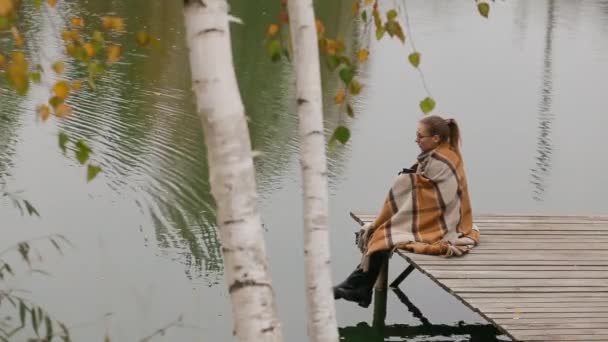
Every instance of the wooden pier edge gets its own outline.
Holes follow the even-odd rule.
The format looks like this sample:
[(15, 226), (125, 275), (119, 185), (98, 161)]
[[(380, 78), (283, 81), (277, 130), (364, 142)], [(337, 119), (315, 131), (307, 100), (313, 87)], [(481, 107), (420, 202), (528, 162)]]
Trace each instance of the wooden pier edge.
[(499, 324), (491, 318), (481, 311), (470, 304), (450, 288), (437, 280), (433, 275), (429, 273), (425, 270), (408, 256), (407, 257), (407, 253), (401, 252), (403, 251), (396, 250), (396, 253), (405, 259), (411, 265), (416, 269), (428, 277), (447, 292), (456, 298), (456, 299), (467, 307), (481, 316), (497, 328), (501, 332), (509, 337), (513, 341), (518, 341), (515, 337)]
[[(474, 220), (481, 230), (482, 243), (468, 254), (462, 257), (446, 258), (395, 251), (410, 264), (390, 285), (399, 297), (398, 286), (415, 268), (459, 301), (489, 322), (501, 333), (514, 341), (559, 340), (577, 341), (598, 340), (608, 340), (608, 327), (604, 326), (608, 318), (608, 216), (602, 215), (583, 216), (579, 215), (513, 215), (492, 214), (476, 216)], [(374, 313), (374, 322), (386, 317), (386, 291), (375, 291), (374, 306), (383, 312)], [(374, 219), (373, 215), (351, 213), (351, 217), (361, 226)], [(388, 274), (382, 273), (376, 284), (377, 290), (387, 287)], [(579, 317), (590, 317), (582, 324)], [(588, 305), (596, 299), (600, 302), (596, 305)], [(560, 276), (558, 272), (565, 272), (565, 277)], [(376, 298), (381, 302), (376, 305)]]

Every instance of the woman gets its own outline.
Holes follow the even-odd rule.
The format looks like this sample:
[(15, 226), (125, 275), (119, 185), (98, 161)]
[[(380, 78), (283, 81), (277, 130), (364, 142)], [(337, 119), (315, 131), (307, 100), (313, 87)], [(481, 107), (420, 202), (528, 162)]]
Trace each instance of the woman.
[(474, 226), (467, 185), (462, 159), (459, 148), (460, 140), (459, 127), (454, 119), (444, 119), (439, 116), (427, 116), (420, 120), (417, 128), (416, 142), (422, 151), (413, 167), (400, 172), (389, 192), (382, 208), (374, 221), (364, 226), (359, 233), (358, 245), (363, 255), (363, 259), (355, 271), (342, 283), (334, 287), (334, 297), (356, 302), (361, 306), (366, 307), (371, 303), (372, 289), (383, 262), (393, 249), (402, 249), (415, 253), (450, 257), (463, 255), (480, 241), (479, 230)]

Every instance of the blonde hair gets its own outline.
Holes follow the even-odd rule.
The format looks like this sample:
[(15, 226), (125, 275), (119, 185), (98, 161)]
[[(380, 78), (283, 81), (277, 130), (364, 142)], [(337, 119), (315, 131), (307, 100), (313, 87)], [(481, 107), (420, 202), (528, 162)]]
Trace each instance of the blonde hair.
[(460, 131), (459, 127), (457, 123), (454, 119), (445, 119), (440, 116), (436, 115), (430, 115), (432, 116), (427, 116), (420, 120), (420, 123), (426, 126), (429, 130), (429, 134), (434, 135), (438, 135), (440, 138), (440, 143), (449, 143), (456, 152), (460, 153), (460, 146), (461, 140), (460, 135)]

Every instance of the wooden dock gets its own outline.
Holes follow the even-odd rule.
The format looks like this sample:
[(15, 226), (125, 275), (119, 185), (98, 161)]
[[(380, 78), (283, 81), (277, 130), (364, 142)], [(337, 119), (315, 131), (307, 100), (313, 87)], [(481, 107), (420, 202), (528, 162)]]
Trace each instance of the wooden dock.
[[(520, 216), (489, 215), (476, 217), (475, 222), (481, 230), (481, 244), (464, 257), (449, 258), (398, 252), (411, 265), (390, 286), (397, 287), (414, 268), (430, 277), (433, 281), (497, 327), (502, 332), (516, 341), (608, 341), (608, 217), (570, 216)], [(373, 215), (352, 214), (357, 221), (366, 222), (373, 220)], [(381, 291), (387, 287), (386, 276), (379, 278), (377, 289)]]

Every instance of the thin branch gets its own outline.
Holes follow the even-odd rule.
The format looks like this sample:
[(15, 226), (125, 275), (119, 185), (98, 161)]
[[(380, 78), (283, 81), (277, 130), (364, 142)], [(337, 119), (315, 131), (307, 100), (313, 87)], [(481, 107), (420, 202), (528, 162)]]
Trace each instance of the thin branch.
[[(408, 40), (414, 52), (418, 52), (415, 46), (414, 40), (409, 17), (407, 9), (407, 3), (406, 5), (407, 0), (403, 0), (400, 12), (403, 14), (407, 32), (408, 32)], [(433, 98), (432, 94), (430, 90), (423, 72), (420, 65), (415, 69), (417, 69), (422, 82), (424, 88), (426, 92), (429, 97)]]
[(158, 329), (151, 334), (139, 340), (139, 342), (149, 342), (153, 338), (158, 335), (164, 335), (164, 334), (169, 328), (174, 327), (181, 327), (182, 325), (182, 315), (180, 315), (176, 320), (171, 322), (165, 326), (161, 328)]

